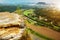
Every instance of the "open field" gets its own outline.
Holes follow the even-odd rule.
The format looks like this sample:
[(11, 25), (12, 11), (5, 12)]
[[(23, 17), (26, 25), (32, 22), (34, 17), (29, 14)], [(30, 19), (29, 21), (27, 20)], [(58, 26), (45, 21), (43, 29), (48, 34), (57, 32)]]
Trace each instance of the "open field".
[(48, 37), (53, 39), (56, 40), (60, 40), (60, 32), (57, 32), (48, 28), (44, 27), (40, 27), (27, 23), (26, 22), (26, 26), (29, 28), (30, 28), (38, 33)]

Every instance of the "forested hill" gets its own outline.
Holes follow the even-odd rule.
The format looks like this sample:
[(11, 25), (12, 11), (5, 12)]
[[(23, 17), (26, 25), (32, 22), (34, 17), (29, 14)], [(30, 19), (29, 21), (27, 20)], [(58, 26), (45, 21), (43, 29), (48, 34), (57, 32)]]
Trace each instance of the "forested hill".
[(38, 8), (43, 8), (47, 7), (47, 5), (50, 7), (49, 5), (43, 2), (39, 2), (35, 4), (24, 5), (20, 4), (16, 5), (6, 5), (0, 4), (0, 12), (9, 11), (9, 12), (13, 12), (19, 7), (21, 9), (38, 9), (36, 8), (40, 9)]

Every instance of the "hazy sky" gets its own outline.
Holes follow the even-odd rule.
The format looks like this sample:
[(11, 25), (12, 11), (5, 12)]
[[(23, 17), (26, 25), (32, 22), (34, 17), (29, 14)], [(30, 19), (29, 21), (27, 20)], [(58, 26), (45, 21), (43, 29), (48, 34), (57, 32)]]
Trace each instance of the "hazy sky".
[(0, 0), (0, 3), (7, 4), (21, 4), (28, 3), (26, 4), (30, 3), (34, 3), (41, 2), (52, 3), (60, 4), (60, 1), (58, 0)]

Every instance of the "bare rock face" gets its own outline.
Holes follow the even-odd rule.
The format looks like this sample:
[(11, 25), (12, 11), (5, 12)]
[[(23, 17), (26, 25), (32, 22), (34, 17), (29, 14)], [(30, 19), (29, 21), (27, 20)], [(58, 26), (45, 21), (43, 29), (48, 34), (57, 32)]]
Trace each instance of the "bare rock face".
[(0, 40), (5, 40), (14, 39), (12, 40), (18, 39), (22, 36), (25, 29), (24, 24), (24, 22), (21, 16), (15, 13), (3, 12), (1, 12), (0, 15)]
[(23, 22), (23, 21), (20, 15), (13, 13), (5, 13), (7, 12), (3, 13), (4, 12), (0, 13), (0, 27), (6, 27), (11, 25), (15, 25), (19, 24), (20, 26), (21, 22)]

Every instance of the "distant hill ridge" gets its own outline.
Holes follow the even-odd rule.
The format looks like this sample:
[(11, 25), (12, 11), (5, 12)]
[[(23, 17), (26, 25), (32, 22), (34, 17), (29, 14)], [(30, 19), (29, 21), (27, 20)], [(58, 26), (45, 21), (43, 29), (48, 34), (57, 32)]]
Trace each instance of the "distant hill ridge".
[(46, 5), (48, 3), (43, 2), (39, 2), (36, 4), (42, 4)]

